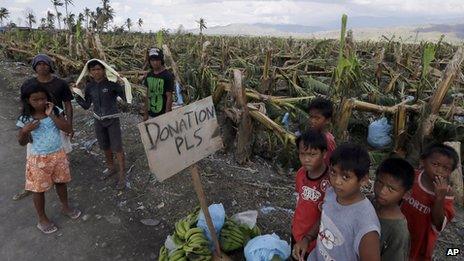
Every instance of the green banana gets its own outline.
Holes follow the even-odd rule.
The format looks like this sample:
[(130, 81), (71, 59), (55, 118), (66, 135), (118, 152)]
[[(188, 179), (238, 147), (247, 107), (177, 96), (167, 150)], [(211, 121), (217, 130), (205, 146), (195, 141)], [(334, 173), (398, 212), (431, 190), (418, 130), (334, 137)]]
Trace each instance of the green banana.
[(185, 242), (186, 241), (182, 240), (178, 235), (176, 231), (171, 237), (171, 238), (176, 245), (177, 246), (183, 246), (181, 245), (185, 244)]
[(185, 238), (188, 240), (192, 235), (200, 233), (203, 234), (203, 230), (201, 228), (195, 227), (194, 228), (190, 228), (187, 232), (186, 231)]
[(168, 261), (176, 261), (181, 259), (182, 257), (186, 257), (186, 252), (182, 249), (177, 249), (168, 257)]
[(166, 247), (164, 246), (163, 246), (160, 248), (158, 260), (161, 261), (168, 261), (168, 252)]

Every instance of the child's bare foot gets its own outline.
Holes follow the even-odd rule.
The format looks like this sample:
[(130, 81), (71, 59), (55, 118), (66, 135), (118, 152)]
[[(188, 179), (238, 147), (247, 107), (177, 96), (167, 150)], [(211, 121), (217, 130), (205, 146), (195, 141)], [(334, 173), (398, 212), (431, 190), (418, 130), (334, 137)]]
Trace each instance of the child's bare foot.
[(53, 222), (49, 221), (47, 222), (39, 222), (36, 227), (42, 232), (45, 234), (50, 234), (56, 232), (58, 229)]
[(125, 180), (123, 177), (121, 180), (120, 178), (117, 184), (117, 187), (115, 187), (119, 190), (122, 190), (126, 188), (126, 185)]
[(69, 209), (65, 210), (64, 208), (61, 212), (62, 212), (62, 214), (74, 220), (79, 218), (81, 214), (81, 211), (75, 208), (73, 209)]

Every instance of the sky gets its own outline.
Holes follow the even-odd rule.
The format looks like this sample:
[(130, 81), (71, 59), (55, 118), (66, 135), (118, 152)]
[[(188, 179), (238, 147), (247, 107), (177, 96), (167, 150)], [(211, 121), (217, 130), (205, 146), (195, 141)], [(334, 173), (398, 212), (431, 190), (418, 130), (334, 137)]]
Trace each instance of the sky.
[[(354, 18), (356, 27), (383, 26), (394, 26), (420, 23), (421, 21), (437, 23), (448, 20), (464, 22), (464, 0), (324, 0), (233, 0), (227, 1), (206, 0), (110, 0), (110, 4), (117, 14), (112, 24), (122, 26), (128, 17), (135, 23), (140, 17), (144, 21), (142, 29), (135, 25), (133, 30), (155, 31), (161, 28), (175, 29), (182, 25), (187, 29), (195, 28), (199, 19), (204, 18), (208, 27), (240, 23), (302, 24), (300, 25), (319, 26), (331, 25), (339, 21), (342, 14), (346, 13), (349, 18)], [(0, 7), (6, 7), (10, 12), (9, 20), (25, 27), (25, 13), (27, 8), (32, 9), (39, 23), (40, 18), (46, 16), (47, 11), (55, 11), (50, 0), (0, 0)], [(70, 12), (77, 13), (88, 7), (93, 10), (101, 4), (101, 0), (73, 0), (74, 5), (69, 7)], [(64, 14), (64, 6), (59, 11)]]

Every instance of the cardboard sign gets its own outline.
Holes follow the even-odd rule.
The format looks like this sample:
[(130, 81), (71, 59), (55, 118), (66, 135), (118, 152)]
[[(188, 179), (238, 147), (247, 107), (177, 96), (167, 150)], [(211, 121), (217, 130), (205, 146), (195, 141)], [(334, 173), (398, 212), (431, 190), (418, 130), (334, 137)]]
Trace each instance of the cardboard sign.
[(222, 141), (218, 124), (217, 123), (217, 117), (211, 96), (157, 117), (138, 124), (138, 126), (148, 160), (150, 170), (160, 182), (172, 176), (218, 150), (222, 148)]

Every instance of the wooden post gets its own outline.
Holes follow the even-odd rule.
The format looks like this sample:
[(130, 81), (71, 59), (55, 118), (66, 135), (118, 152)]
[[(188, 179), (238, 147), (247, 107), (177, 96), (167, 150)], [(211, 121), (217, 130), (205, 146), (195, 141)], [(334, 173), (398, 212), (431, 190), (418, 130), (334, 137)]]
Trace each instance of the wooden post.
[(461, 142), (446, 142), (443, 144), (450, 146), (454, 149), (455, 149), (458, 155), (458, 164), (456, 170), (452, 172), (450, 179), (451, 186), (452, 186), (455, 197), (455, 203), (459, 205), (460, 206), (464, 206), (464, 185), (462, 169), (461, 162)]
[(249, 159), (251, 155), (252, 126), (252, 122), (249, 114), (249, 110), (247, 104), (247, 99), (246, 95), (245, 90), (242, 85), (242, 75), (241, 70), (235, 69), (233, 70), (234, 76), (234, 82), (232, 86), (232, 95), (234, 96), (236, 105), (241, 112), (239, 124), (237, 134), (237, 147), (236, 158), (239, 164), (245, 164)]
[(192, 178), (192, 182), (199, 201), (200, 205), (205, 217), (208, 228), (210, 232), (211, 238), (215, 247), (215, 256), (223, 259), (225, 255), (223, 256), (221, 252), (220, 246), (216, 232), (209, 212), (205, 194), (202, 185), (201, 180), (196, 163), (190, 167), (190, 170)]

